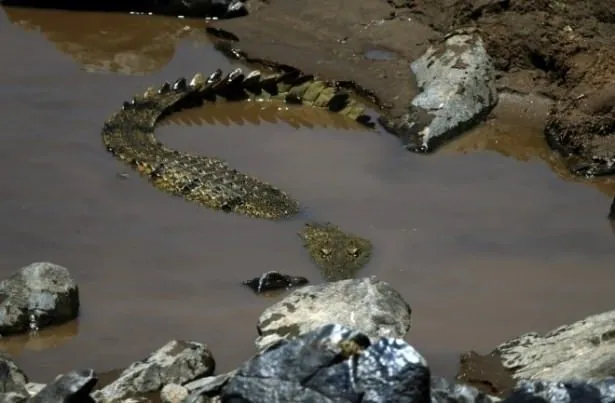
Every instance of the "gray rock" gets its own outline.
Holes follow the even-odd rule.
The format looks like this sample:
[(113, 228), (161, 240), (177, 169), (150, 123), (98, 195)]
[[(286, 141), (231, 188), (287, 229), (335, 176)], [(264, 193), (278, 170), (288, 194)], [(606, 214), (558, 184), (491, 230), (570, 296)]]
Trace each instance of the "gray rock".
[(206, 345), (191, 341), (180, 341), (174, 340), (157, 350), (144, 360), (134, 363), (120, 374), (118, 379), (92, 394), (98, 401), (113, 402), (135, 394), (141, 394), (158, 391), (165, 385), (175, 383), (180, 385), (199, 377), (211, 375), (215, 368), (215, 363), (211, 353)]
[(24, 372), (22, 371), (8, 355), (0, 352), (0, 393), (8, 393), (13, 392), (27, 396), (26, 384), (28, 383), (28, 379)]
[(558, 381), (583, 380), (593, 378), (602, 378), (615, 374), (615, 311), (611, 311), (591, 316), (572, 324), (562, 326), (549, 332), (543, 336), (536, 333), (528, 333), (500, 345), (494, 351), (500, 355), (504, 367), (509, 370), (514, 379)]
[(468, 129), (485, 117), (497, 103), (498, 97), (495, 82), (494, 68), (478, 32), (472, 29), (461, 29), (451, 32), (439, 45), (430, 47), (420, 58), (411, 63), (411, 67), (421, 92), (412, 100), (408, 113), (398, 118), (381, 118), (380, 122), (390, 131), (400, 136), (407, 149), (417, 152), (432, 152), (440, 145)]
[(73, 371), (58, 377), (52, 382), (44, 387), (39, 393), (29, 399), (27, 403), (64, 403), (77, 402), (81, 403), (94, 402), (90, 395), (98, 380), (94, 371), (90, 369)]
[(291, 340), (277, 343), (242, 365), (224, 388), (221, 396), (223, 402), (227, 399), (243, 399), (252, 403), (299, 402), (399, 402), (428, 402), (430, 393), (430, 374), (425, 359), (412, 347), (400, 339), (382, 338), (371, 344), (368, 336), (341, 325), (329, 324)]
[(560, 382), (538, 381), (521, 381), (517, 387), (502, 403), (611, 403), (615, 401), (615, 377), (601, 380), (591, 380), (583, 382)]
[(273, 343), (303, 334), (329, 323), (337, 323), (357, 329), (372, 338), (388, 337), (403, 338), (409, 330), (411, 322), (411, 309), (398, 292), (386, 283), (371, 277), (333, 282), (318, 285), (306, 286), (296, 290), (263, 312), (258, 321), (259, 336), (255, 342), (258, 349), (262, 350)]
[(431, 402), (434, 403), (442, 402), (451, 403), (467, 403), (471, 402), (480, 403), (493, 403), (501, 401), (501, 399), (486, 394), (470, 386), (461, 384), (457, 384), (440, 377), (432, 377), (431, 382)]
[(25, 385), (25, 387), (29, 396), (33, 396), (39, 393), (46, 385), (45, 384), (30, 382)]
[(28, 396), (26, 394), (14, 392), (10, 392), (6, 393), (0, 393), (0, 402), (5, 403), (22, 403), (27, 401), (28, 400)]
[(67, 269), (61, 266), (45, 262), (31, 264), (21, 269), (9, 278), (0, 282), (0, 331), (0, 335), (8, 335), (34, 331), (49, 326), (66, 322), (77, 317), (79, 310), (79, 297), (78, 288)]
[(190, 393), (190, 397), (183, 403), (200, 403), (206, 400), (203, 398), (210, 398), (219, 395), (222, 389), (227, 383), (230, 378), (235, 375), (236, 371), (235, 370), (224, 374), (202, 378), (185, 384), (184, 386)]

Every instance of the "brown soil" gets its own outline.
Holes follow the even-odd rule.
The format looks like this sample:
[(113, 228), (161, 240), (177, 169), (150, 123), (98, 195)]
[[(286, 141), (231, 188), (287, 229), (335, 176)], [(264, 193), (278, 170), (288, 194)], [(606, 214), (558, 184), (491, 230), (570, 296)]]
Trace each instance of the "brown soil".
[[(502, 91), (525, 94), (542, 95), (555, 100), (545, 131), (550, 145), (567, 157), (568, 167), (577, 174), (597, 173), (602, 174), (615, 172), (611, 164), (615, 158), (615, 90), (612, 86), (615, 78), (615, 53), (611, 40), (615, 35), (615, 10), (607, 3), (596, 0), (521, 1), (491, 0), (363, 0), (359, 1), (299, 0), (272, 0), (265, 3), (252, 0), (250, 16), (242, 18), (216, 22), (213, 26), (233, 34), (233, 46), (245, 52), (250, 57), (275, 61), (335, 80), (352, 80), (375, 96), (375, 101), (390, 118), (402, 114), (417, 90), (410, 69), (410, 62), (417, 57), (432, 43), (452, 29), (467, 26), (477, 26), (482, 30), (487, 49), (498, 71), (498, 88)], [(463, 356), (459, 378), (498, 395), (508, 389), (511, 381), (497, 362), (497, 358), (469, 353)], [(376, 51), (389, 57), (366, 57)]]
[(460, 361), (460, 368), (456, 378), (460, 381), (474, 386), (488, 394), (498, 396), (505, 396), (511, 391), (514, 386), (515, 382), (502, 364), (498, 354), (481, 355), (473, 351), (461, 354)]
[[(615, 172), (611, 164), (615, 159), (615, 122), (612, 111), (613, 97), (605, 99), (598, 109), (586, 105), (615, 91), (603, 86), (612, 84), (615, 73), (615, 51), (610, 46), (615, 30), (615, 11), (605, 3), (595, 0), (584, 1), (564, 0), (557, 1), (451, 0), (436, 2), (425, 0), (398, 0), (326, 1), (272, 0), (266, 3), (253, 0), (249, 17), (217, 22), (215, 26), (233, 33), (239, 41), (236, 46), (252, 57), (277, 61), (336, 80), (352, 80), (375, 95), (384, 113), (396, 118), (402, 113), (416, 92), (409, 65), (429, 44), (450, 30), (464, 26), (477, 26), (484, 32), (483, 39), (498, 71), (498, 82), (500, 90), (545, 95), (557, 101), (547, 123), (546, 132), (550, 145), (569, 158), (568, 165), (572, 172), (579, 174), (609, 174)], [(390, 53), (391, 57), (375, 60), (366, 56), (375, 49)], [(577, 105), (577, 98), (581, 98), (583, 105)]]

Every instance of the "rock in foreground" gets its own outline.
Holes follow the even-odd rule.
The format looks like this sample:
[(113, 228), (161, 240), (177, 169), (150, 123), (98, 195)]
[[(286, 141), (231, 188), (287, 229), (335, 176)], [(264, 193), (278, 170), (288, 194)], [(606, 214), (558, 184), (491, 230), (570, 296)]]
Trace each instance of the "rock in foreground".
[(223, 390), (222, 399), (241, 398), (252, 403), (299, 402), (315, 401), (322, 402), (412, 402), (427, 401), (430, 385), (430, 375), (424, 358), (409, 345), (399, 339), (382, 339), (371, 345), (369, 338), (365, 335), (340, 325), (327, 325), (297, 339), (277, 344), (243, 365)]
[(498, 96), (495, 83), (495, 71), (481, 38), (476, 31), (465, 29), (451, 32), (440, 45), (429, 48), (423, 56), (413, 62), (411, 66), (421, 92), (413, 99), (407, 114), (397, 119), (380, 118), (381, 123), (390, 131), (398, 135), (409, 150), (417, 152), (431, 152), (448, 140), (460, 134), (478, 122), (488, 114), (498, 102)]
[(175, 340), (168, 343), (153, 353), (145, 360), (136, 362), (121, 373), (117, 380), (92, 394), (98, 401), (107, 402), (114, 402), (133, 395), (138, 395), (161, 390), (165, 384), (182, 384), (190, 381), (198, 377), (211, 375), (216, 367), (212, 354), (205, 345), (195, 342), (179, 341)]
[(262, 350), (273, 343), (309, 332), (329, 323), (338, 323), (358, 330), (374, 339), (385, 337), (403, 338), (409, 330), (411, 321), (411, 308), (389, 284), (370, 277), (302, 287), (270, 307), (263, 312), (258, 321), (259, 336), (256, 341), (257, 349)]
[(494, 353), (499, 355), (503, 365), (516, 380), (532, 380), (551, 381), (555, 382), (573, 380), (586, 380), (594, 378), (604, 378), (615, 374), (615, 310), (587, 317), (580, 321), (554, 329), (543, 336), (536, 333), (528, 333), (504, 343), (497, 347)]
[(23, 333), (66, 322), (76, 318), (79, 311), (79, 295), (78, 288), (67, 269), (61, 266), (46, 262), (37, 262), (23, 268), (9, 278), (0, 282), (0, 335), (4, 336), (9, 335)]
[(94, 402), (90, 395), (98, 380), (94, 370), (88, 369), (87, 370), (73, 371), (58, 377), (54, 381), (47, 385), (37, 394), (28, 400), (29, 403), (55, 403), (76, 402), (83, 403)]

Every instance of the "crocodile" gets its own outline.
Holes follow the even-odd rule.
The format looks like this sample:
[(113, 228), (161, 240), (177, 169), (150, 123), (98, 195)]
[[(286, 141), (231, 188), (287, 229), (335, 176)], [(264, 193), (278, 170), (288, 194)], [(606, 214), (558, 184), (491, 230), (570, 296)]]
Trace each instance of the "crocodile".
[[(326, 109), (333, 113), (338, 113), (373, 129), (374, 123), (365, 112), (367, 108), (343, 82), (325, 80), (284, 65), (269, 66), (260, 70), (253, 70), (246, 74), (239, 67), (225, 75), (220, 68), (208, 76), (198, 73), (189, 81), (183, 77), (173, 82), (166, 82), (156, 89), (152, 87), (123, 103), (122, 108), (106, 120), (102, 132), (103, 143), (109, 152), (133, 168), (160, 190), (214, 210), (237, 214), (257, 219), (282, 220), (298, 215), (301, 210), (299, 203), (286, 192), (265, 181), (232, 168), (226, 161), (215, 157), (190, 154), (168, 148), (154, 136), (154, 132), (157, 124), (171, 113), (216, 102), (259, 101), (280, 102)], [(321, 270), (325, 278), (329, 281), (351, 278), (370, 260), (373, 245), (369, 240), (346, 232), (330, 222), (306, 222), (299, 235), (312, 260)]]

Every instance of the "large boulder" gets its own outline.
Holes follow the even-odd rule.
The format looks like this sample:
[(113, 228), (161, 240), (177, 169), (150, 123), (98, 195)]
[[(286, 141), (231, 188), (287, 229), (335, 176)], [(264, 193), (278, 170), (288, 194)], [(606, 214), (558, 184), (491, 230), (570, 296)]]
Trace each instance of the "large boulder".
[(615, 310), (591, 316), (577, 322), (559, 327), (549, 332), (543, 336), (536, 333), (528, 333), (499, 345), (493, 353), (500, 357), (502, 364), (516, 380), (536, 380), (557, 382), (561, 381), (599, 379), (615, 375)]
[(498, 95), (495, 83), (495, 71), (478, 31), (471, 29), (460, 29), (451, 32), (440, 44), (432, 46), (419, 58), (411, 63), (411, 68), (416, 78), (420, 93), (412, 100), (408, 113), (399, 118), (380, 117), (380, 122), (390, 131), (398, 135), (409, 150), (422, 153), (435, 151), (437, 147), (452, 138), (459, 135), (480, 121), (489, 114), (498, 101)]
[(328, 324), (291, 340), (281, 341), (242, 365), (222, 389), (222, 401), (248, 402), (253, 403), (306, 402), (368, 403), (372, 402), (429, 403), (432, 395), (443, 402), (472, 401), (489, 403), (495, 400), (467, 386), (453, 386), (441, 379), (432, 380), (426, 360), (411, 346), (402, 340), (394, 338), (379, 338), (372, 343), (367, 335), (342, 325)]
[(98, 402), (114, 402), (130, 396), (158, 391), (168, 384), (182, 384), (193, 380), (197, 378), (211, 375), (215, 368), (215, 363), (211, 353), (206, 345), (191, 341), (181, 341), (173, 340), (153, 353), (144, 360), (136, 362), (123, 371), (116, 380), (92, 394)]
[(23, 268), (9, 278), (0, 282), (0, 335), (8, 335), (36, 331), (44, 327), (64, 323), (77, 317), (79, 310), (79, 294), (77, 285), (66, 268), (52, 263), (44, 262), (37, 262)]
[(390, 337), (403, 338), (409, 330), (411, 323), (411, 309), (398, 292), (388, 284), (373, 277), (345, 280), (317, 285), (306, 286), (296, 290), (264, 311), (260, 317), (257, 325), (259, 336), (256, 340), (256, 345), (259, 351), (280, 340), (295, 337), (330, 323), (337, 323), (357, 329), (371, 338)]
[(195, 17), (228, 18), (245, 15), (247, 11), (243, 0), (131, 0), (127, 1), (117, 0), (95, 1), (65, 0), (0, 0), (0, 5), (25, 7), (87, 11), (127, 12), (150, 13), (164, 15)]

